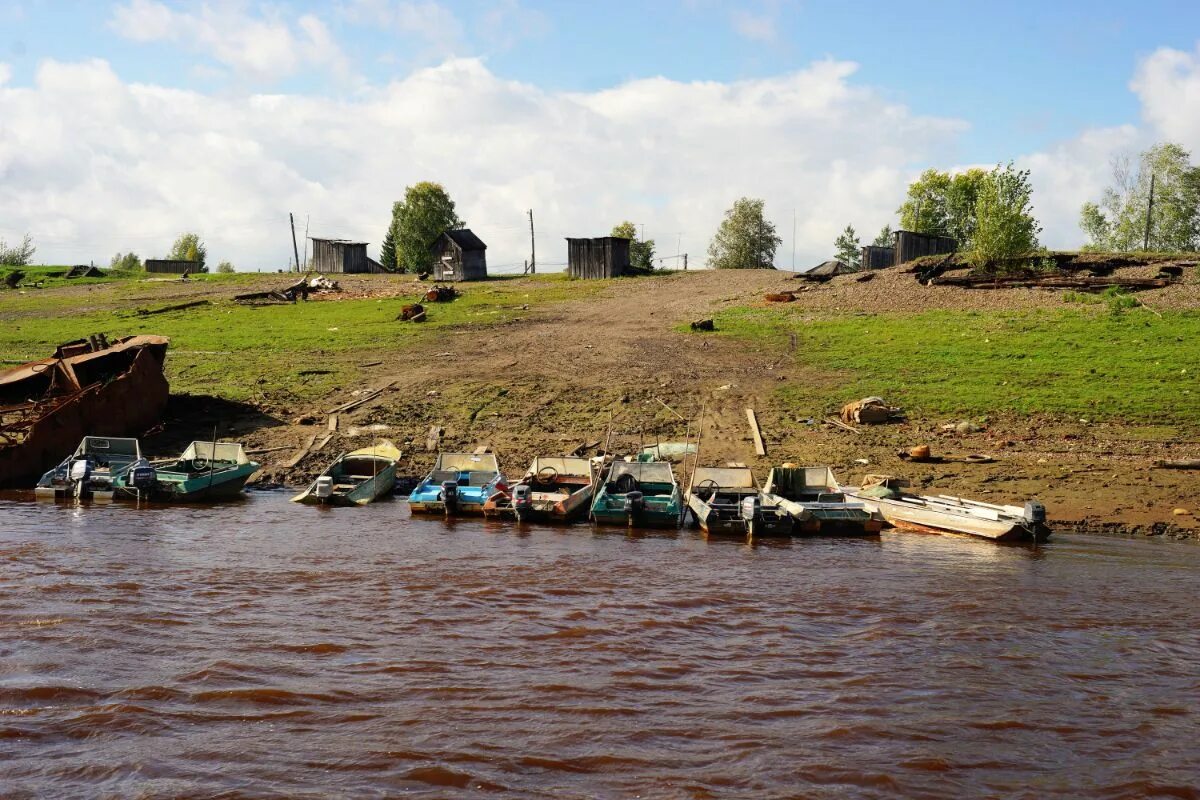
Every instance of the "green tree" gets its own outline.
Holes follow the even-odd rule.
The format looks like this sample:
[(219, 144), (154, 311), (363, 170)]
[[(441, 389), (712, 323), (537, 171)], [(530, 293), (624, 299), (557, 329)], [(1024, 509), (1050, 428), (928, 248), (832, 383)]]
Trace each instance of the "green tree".
[(889, 223), (885, 224), (872, 242), (872, 246), (883, 247), (890, 247), (894, 246), (894, 232)]
[(861, 268), (861, 242), (853, 226), (848, 224), (842, 233), (835, 239), (836, 259), (855, 269)]
[(432, 246), (438, 237), (446, 230), (463, 228), (465, 224), (457, 215), (454, 202), (440, 184), (431, 182), (420, 182), (406, 188), (404, 199), (395, 203), (393, 207), (393, 238), (398, 272), (422, 272), (431, 270), (433, 261)]
[(118, 252), (112, 258), (110, 262), (110, 267), (115, 270), (124, 271), (138, 271), (142, 269), (143, 265), (139, 256), (133, 252), (125, 253)]
[(198, 267), (196, 271), (202, 273), (208, 271), (206, 264), (207, 252), (206, 246), (197, 233), (188, 232), (180, 235), (175, 241), (166, 259), (175, 260), (192, 261), (197, 262)]
[(0, 239), (0, 265), (11, 266), (28, 266), (31, 262), (36, 249), (29, 234), (23, 237), (21, 244), (10, 246), (2, 239)]
[(708, 265), (715, 269), (773, 269), (776, 250), (783, 240), (777, 235), (775, 226), (764, 218), (764, 200), (742, 197), (727, 212), (708, 248)]
[(217, 267), (217, 273), (226, 274), (231, 274), (236, 272), (234, 266), (227, 260), (219, 263)]
[(394, 229), (394, 225), (389, 225), (380, 249), (380, 263), (387, 269), (394, 271), (397, 269), (397, 259), (395, 246)]
[(1027, 256), (1038, 248), (1038, 235), (1042, 230), (1032, 213), (1030, 174), (1028, 170), (1016, 170), (1011, 162), (989, 172), (980, 184), (974, 210), (974, 225), (973, 244), (968, 256), (976, 268), (994, 266), (1003, 260)]
[(970, 249), (973, 243), (976, 216), (975, 209), (979, 192), (988, 174), (985, 170), (974, 168), (953, 175), (933, 169), (926, 170), (908, 189), (907, 198), (898, 210), (901, 229), (917, 232), (951, 237), (955, 239), (960, 250)]
[(653, 261), (656, 244), (654, 240), (640, 240), (637, 235), (637, 230), (635, 224), (628, 220), (614, 226), (610, 235), (616, 237), (630, 239), (630, 264), (634, 271), (647, 272), (654, 270)]
[(1089, 239), (1086, 249), (1124, 251), (1141, 250), (1146, 242), (1147, 213), (1150, 208), (1151, 175), (1154, 183), (1154, 202), (1150, 217), (1148, 245), (1151, 250), (1168, 251), (1189, 251), (1200, 249), (1200, 168), (1191, 165), (1189, 152), (1176, 143), (1158, 143), (1141, 153), (1136, 162), (1126, 156), (1113, 161), (1113, 185), (1105, 189), (1099, 203), (1089, 201), (1081, 208), (1080, 226)]

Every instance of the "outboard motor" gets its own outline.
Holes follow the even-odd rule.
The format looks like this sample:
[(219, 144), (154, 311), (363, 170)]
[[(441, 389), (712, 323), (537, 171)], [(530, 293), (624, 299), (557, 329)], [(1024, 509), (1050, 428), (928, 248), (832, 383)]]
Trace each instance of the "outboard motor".
[(512, 497), (512, 503), (514, 508), (518, 513), (532, 508), (532, 487), (525, 484), (520, 484), (513, 488)]
[(1046, 508), (1041, 502), (1035, 501), (1027, 501), (1024, 507), (1024, 512), (1023, 516), (1026, 522), (1032, 527), (1039, 527), (1045, 525), (1047, 517)]
[(458, 505), (458, 485), (457, 481), (446, 481), (441, 484), (442, 492), (442, 497), (445, 507), (446, 513), (453, 513), (457, 511)]
[(314, 488), (314, 495), (320, 500), (324, 501), (329, 499), (333, 494), (334, 481), (332, 476), (325, 475), (317, 477)]
[(88, 459), (84, 458), (73, 461), (70, 466), (69, 474), (69, 478), (72, 483), (85, 483), (90, 476), (91, 470), (91, 465)]
[(644, 493), (640, 491), (631, 491), (626, 494), (626, 511), (631, 515), (640, 515), (646, 508)]
[(141, 493), (153, 489), (157, 481), (157, 473), (154, 467), (149, 466), (135, 467), (131, 472), (130, 477), (130, 484)]
[(757, 498), (751, 496), (743, 498), (740, 509), (742, 519), (750, 523), (755, 518)]

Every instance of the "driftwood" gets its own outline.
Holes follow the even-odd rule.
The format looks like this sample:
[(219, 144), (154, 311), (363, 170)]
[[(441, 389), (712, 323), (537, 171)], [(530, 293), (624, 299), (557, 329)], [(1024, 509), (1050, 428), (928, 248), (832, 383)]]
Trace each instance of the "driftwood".
[(601, 442), (599, 440), (590, 443), (584, 442), (572, 450), (569, 455), (577, 457), (583, 456), (587, 452), (600, 446)]
[(834, 417), (826, 417), (823, 421), (827, 424), (852, 432), (857, 434), (861, 433), (858, 429), (845, 423)]
[(286, 469), (291, 469), (298, 465), (310, 451), (316, 440), (316, 433), (310, 435), (302, 448), (290, 459), (281, 465)]
[(1153, 466), (1157, 468), (1184, 470), (1200, 470), (1200, 459), (1186, 459), (1182, 460), (1157, 460), (1153, 462)]
[(376, 398), (393, 385), (396, 382), (393, 380), (376, 389), (369, 391), (364, 395), (328, 410), (328, 414), (337, 414), (349, 411), (362, 405)]
[(134, 313), (138, 316), (148, 316), (178, 311), (201, 306), (211, 305), (211, 301), (206, 299), (193, 301), (151, 309), (137, 309)]

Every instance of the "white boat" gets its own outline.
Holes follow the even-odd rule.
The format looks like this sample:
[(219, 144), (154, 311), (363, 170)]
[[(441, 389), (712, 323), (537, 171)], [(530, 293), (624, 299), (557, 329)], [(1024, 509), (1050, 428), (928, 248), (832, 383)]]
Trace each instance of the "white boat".
[(965, 534), (995, 541), (1043, 541), (1050, 535), (1044, 505), (1034, 500), (1026, 502), (1024, 506), (998, 505), (946, 495), (917, 495), (906, 492), (907, 481), (897, 477), (868, 475), (862, 488), (843, 487), (846, 496), (860, 502), (867, 508), (879, 511), (890, 525)]

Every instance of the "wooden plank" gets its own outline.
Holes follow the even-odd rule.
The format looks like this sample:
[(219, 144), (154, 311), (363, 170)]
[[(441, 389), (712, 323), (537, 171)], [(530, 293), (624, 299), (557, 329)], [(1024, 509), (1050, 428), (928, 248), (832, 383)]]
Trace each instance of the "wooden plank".
[(437, 452), (440, 447), (440, 441), (443, 430), (440, 426), (434, 425), (430, 429), (425, 442), (425, 450), (428, 452)]
[(322, 450), (335, 435), (331, 432), (323, 437), (312, 449), (312, 452), (316, 452)]
[(315, 433), (309, 436), (304, 446), (290, 459), (282, 464), (284, 468), (289, 469), (294, 468), (309, 452), (316, 440), (317, 435)]
[(760, 456), (765, 456), (766, 452), (764, 444), (756, 417), (755, 411), (751, 408), (746, 408), (746, 415), (754, 441), (756, 454)]
[(329, 415), (327, 423), (327, 430), (331, 432), (335, 432), (338, 428), (339, 420), (338, 414), (337, 413)]
[(1184, 459), (1182, 460), (1156, 460), (1153, 465), (1158, 468), (1186, 470), (1200, 470), (1200, 459)]
[(473, 455), (480, 455), (488, 453), (490, 446), (488, 445), (482, 445), (478, 447), (473, 451)]

